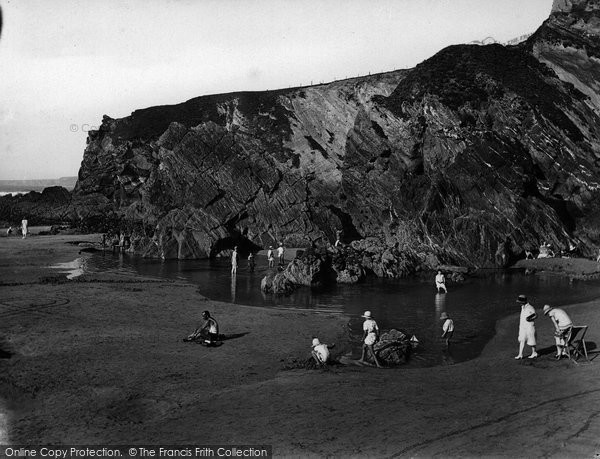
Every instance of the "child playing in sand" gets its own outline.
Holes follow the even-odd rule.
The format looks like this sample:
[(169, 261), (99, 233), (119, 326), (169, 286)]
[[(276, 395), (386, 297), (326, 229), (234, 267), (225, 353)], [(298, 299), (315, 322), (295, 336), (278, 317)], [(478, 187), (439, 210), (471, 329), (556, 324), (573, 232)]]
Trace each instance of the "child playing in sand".
[(454, 323), (452, 319), (448, 315), (446, 312), (443, 312), (440, 317), (440, 320), (444, 321), (442, 327), (443, 333), (441, 337), (445, 339), (446, 346), (448, 347), (453, 334), (454, 328)]
[(320, 342), (319, 338), (314, 338), (312, 341), (312, 349), (311, 354), (314, 359), (319, 366), (325, 366), (329, 361), (330, 357), (330, 353), (329, 348), (334, 348), (335, 344), (328, 345)]

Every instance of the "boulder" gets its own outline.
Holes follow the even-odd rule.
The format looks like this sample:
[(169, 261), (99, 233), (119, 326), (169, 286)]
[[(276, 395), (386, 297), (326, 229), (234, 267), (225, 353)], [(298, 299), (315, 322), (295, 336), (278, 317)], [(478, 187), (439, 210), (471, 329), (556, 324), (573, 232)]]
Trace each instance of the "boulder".
[[(379, 341), (373, 346), (378, 359), (382, 365), (391, 367), (406, 364), (410, 357), (412, 348), (410, 342), (410, 337), (405, 333), (395, 329), (389, 331), (381, 334)], [(367, 361), (374, 364), (375, 363), (370, 353), (367, 353)]]
[(289, 280), (283, 272), (278, 272), (276, 273), (270, 273), (261, 280), (261, 290), (265, 293), (271, 293), (275, 294), (288, 295), (292, 293), (297, 287), (291, 282)]

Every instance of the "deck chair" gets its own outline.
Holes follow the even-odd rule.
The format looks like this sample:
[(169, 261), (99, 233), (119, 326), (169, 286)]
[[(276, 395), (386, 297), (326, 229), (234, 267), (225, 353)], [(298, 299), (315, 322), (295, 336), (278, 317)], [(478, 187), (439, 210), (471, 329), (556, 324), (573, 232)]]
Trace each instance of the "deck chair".
[(573, 326), (565, 338), (566, 345), (565, 348), (568, 357), (576, 363), (579, 358), (582, 357), (589, 363), (590, 361), (588, 357), (587, 349), (585, 341), (585, 336), (587, 332), (588, 326), (584, 325), (585, 326)]

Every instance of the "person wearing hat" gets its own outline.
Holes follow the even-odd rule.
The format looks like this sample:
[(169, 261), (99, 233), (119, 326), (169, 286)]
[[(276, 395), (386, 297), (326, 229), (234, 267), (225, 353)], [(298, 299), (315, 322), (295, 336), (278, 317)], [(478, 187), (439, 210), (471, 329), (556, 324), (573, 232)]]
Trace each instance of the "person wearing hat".
[(445, 338), (446, 346), (449, 346), (449, 342), (453, 334), (454, 328), (454, 323), (452, 319), (448, 315), (446, 312), (442, 312), (441, 317), (440, 315), (440, 320), (444, 321), (442, 327), (443, 333), (441, 338)]
[(329, 345), (320, 342), (319, 338), (313, 338), (312, 343), (312, 349), (311, 354), (314, 359), (319, 366), (325, 366), (329, 362), (330, 354), (329, 348), (333, 348), (336, 344)]
[(537, 317), (534, 307), (529, 303), (525, 295), (518, 295), (517, 303), (521, 304), (521, 310), (519, 326), (519, 333), (518, 337), (519, 345), (519, 352), (515, 359), (522, 359), (524, 348), (526, 344), (531, 347), (532, 351), (531, 355), (528, 357), (531, 359), (538, 357), (536, 350), (536, 335), (534, 321)]
[(363, 363), (367, 363), (365, 360), (367, 350), (369, 350), (374, 360), (377, 367), (381, 368), (381, 364), (378, 360), (374, 350), (374, 345), (377, 341), (379, 337), (379, 330), (377, 324), (373, 318), (370, 311), (365, 311), (362, 317), (366, 319), (363, 324), (363, 342), (361, 358), (360, 357), (359, 362)]
[(566, 338), (569, 334), (573, 326), (572, 321), (566, 312), (559, 308), (554, 308), (549, 305), (545, 305), (542, 312), (550, 318), (555, 328), (555, 339), (557, 351), (555, 358), (559, 359), (564, 355), (566, 355)]

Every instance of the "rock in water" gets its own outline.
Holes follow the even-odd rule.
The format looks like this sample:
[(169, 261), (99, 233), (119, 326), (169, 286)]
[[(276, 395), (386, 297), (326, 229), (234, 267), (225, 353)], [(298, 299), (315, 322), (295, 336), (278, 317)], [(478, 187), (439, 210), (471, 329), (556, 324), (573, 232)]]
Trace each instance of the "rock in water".
[[(410, 339), (408, 335), (396, 329), (393, 329), (382, 334), (379, 340), (374, 346), (377, 357), (381, 364), (385, 366), (397, 366), (406, 363), (410, 357), (412, 346), (411, 348)], [(374, 364), (375, 363), (370, 353), (367, 353), (367, 361)]]

